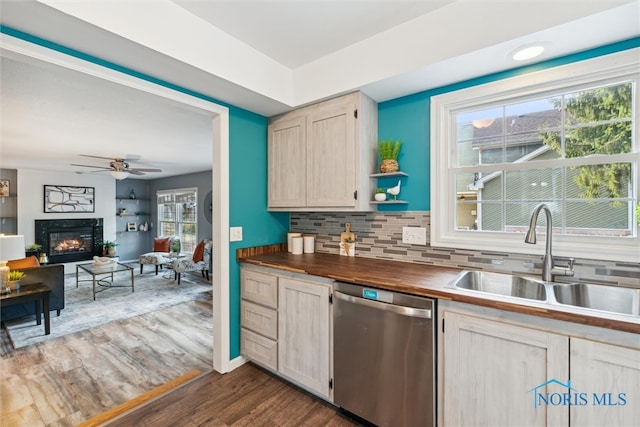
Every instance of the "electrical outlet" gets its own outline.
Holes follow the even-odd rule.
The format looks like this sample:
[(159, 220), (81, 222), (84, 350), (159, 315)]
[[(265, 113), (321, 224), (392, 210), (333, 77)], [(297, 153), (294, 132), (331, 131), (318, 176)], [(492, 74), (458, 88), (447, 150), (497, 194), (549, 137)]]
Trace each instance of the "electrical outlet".
[(229, 232), (230, 230), (230, 242), (242, 241), (243, 239), (243, 231), (242, 227), (230, 227)]
[(403, 227), (402, 232), (402, 243), (408, 244), (423, 245), (427, 245), (426, 236), (426, 227)]

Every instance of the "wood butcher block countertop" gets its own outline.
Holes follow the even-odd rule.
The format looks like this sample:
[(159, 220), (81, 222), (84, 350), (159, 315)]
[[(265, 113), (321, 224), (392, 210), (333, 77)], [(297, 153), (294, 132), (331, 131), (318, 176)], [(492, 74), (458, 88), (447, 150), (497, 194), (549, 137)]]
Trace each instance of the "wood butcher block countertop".
[(277, 252), (268, 254), (243, 256), (238, 259), (242, 262), (298, 273), (328, 278), (336, 280), (416, 295), (467, 303), (525, 314), (533, 315), (627, 332), (640, 333), (640, 318), (636, 317), (595, 313), (566, 306), (553, 305), (542, 302), (524, 300), (515, 302), (513, 298), (505, 298), (488, 294), (477, 296), (472, 293), (445, 287), (464, 269), (361, 257), (351, 257), (322, 253), (295, 255), (285, 252)]

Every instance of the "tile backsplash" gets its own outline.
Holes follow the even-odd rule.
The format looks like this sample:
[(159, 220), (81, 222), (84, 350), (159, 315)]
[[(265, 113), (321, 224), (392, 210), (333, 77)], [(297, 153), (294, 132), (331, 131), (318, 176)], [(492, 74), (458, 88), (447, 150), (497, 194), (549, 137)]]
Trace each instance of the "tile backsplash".
[[(542, 256), (495, 252), (431, 247), (429, 241), (430, 212), (421, 211), (404, 211), (406, 212), (328, 213), (290, 213), (290, 231), (316, 235), (315, 251), (325, 253), (339, 253), (339, 238), (346, 222), (351, 222), (351, 231), (357, 235), (356, 256), (438, 265), (529, 275), (541, 275)], [(576, 258), (574, 266), (575, 276), (566, 278), (556, 277), (557, 282), (586, 282), (635, 287), (640, 288), (640, 262), (634, 263), (596, 260)], [(402, 229), (406, 226), (427, 227), (427, 246), (402, 244)], [(557, 257), (558, 263), (562, 264), (562, 257)]]

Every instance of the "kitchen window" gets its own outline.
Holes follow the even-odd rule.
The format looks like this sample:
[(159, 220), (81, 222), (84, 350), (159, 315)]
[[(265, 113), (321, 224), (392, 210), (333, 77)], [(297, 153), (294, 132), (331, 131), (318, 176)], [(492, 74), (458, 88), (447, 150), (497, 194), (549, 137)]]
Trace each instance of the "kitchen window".
[(177, 236), (180, 240), (181, 252), (192, 253), (197, 245), (197, 188), (190, 188), (186, 189), (164, 190), (157, 192), (157, 209), (159, 221), (159, 236)]
[[(431, 107), (431, 245), (436, 246), (522, 253), (542, 253), (544, 244), (534, 248), (523, 243), (533, 208), (540, 203), (548, 204), (553, 215), (554, 255), (637, 262), (640, 255), (638, 192), (640, 153), (638, 113), (639, 77), (638, 49), (629, 51), (524, 75), (433, 97)], [(538, 222), (538, 232), (543, 234), (547, 225), (542, 215)]]

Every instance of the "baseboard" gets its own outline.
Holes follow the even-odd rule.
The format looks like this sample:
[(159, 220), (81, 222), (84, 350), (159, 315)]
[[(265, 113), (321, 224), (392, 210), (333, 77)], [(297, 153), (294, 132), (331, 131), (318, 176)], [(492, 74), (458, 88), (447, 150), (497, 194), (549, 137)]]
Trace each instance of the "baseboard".
[(228, 372), (230, 372), (234, 370), (248, 362), (248, 360), (242, 356), (239, 356), (229, 361), (229, 368)]

